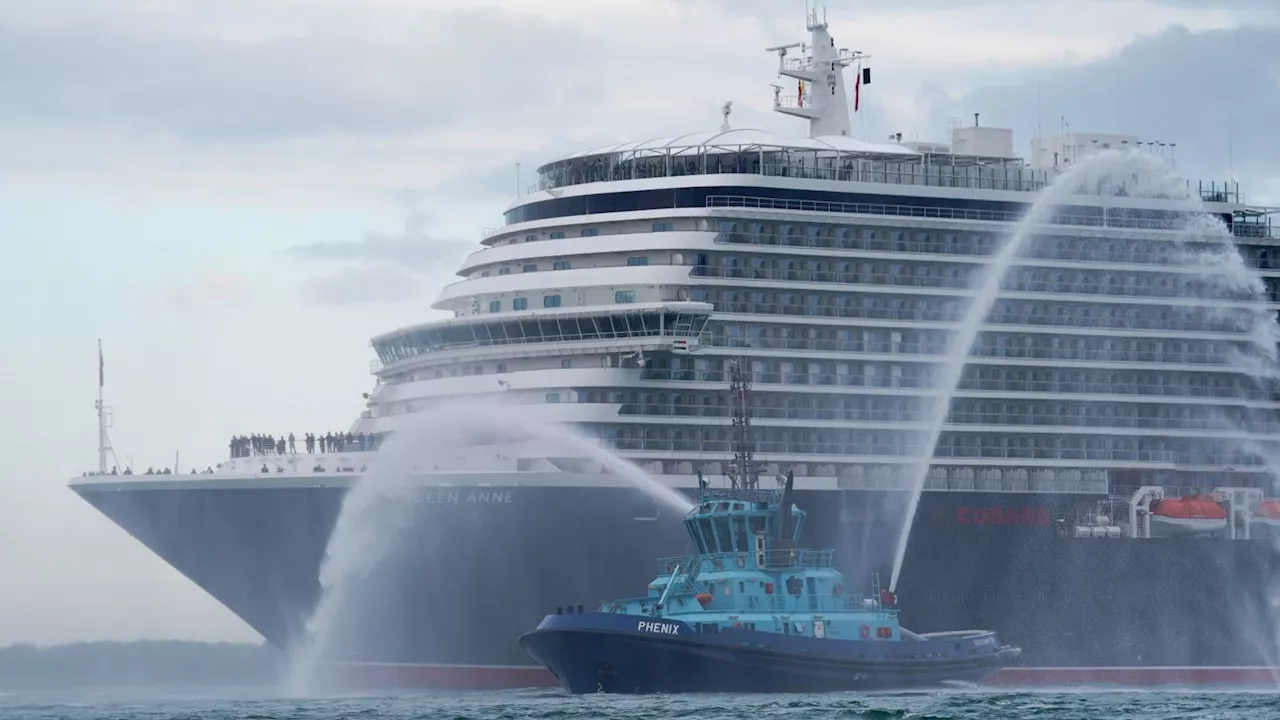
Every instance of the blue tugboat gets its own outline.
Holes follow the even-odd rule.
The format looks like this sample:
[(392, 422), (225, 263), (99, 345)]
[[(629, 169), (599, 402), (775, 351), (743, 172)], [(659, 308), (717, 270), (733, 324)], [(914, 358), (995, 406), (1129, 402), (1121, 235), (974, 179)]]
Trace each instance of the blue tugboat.
[(732, 372), (737, 446), (727, 489), (713, 489), (701, 478), (698, 502), (683, 520), (697, 554), (662, 560), (646, 596), (605, 602), (595, 612), (560, 608), (519, 639), (521, 647), (553, 674), (570, 693), (793, 692), (905, 689), (978, 681), (1015, 661), (1021, 650), (1002, 644), (994, 632), (978, 630), (917, 634), (899, 626), (894, 597), (873, 579), (871, 596), (848, 594), (843, 576), (833, 566), (833, 551), (798, 548), (806, 513), (792, 504), (793, 476), (789, 471), (774, 491), (759, 488), (759, 472), (751, 458), (747, 376), (736, 366)]

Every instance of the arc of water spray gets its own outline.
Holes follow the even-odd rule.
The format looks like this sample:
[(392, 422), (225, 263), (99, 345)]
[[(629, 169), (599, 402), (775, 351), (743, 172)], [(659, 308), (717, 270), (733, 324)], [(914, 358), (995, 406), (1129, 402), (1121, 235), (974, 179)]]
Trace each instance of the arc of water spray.
[[(939, 391), (929, 410), (922, 452), (917, 462), (910, 466), (913, 479), (908, 505), (896, 544), (889, 590), (894, 593), (899, 580), (910, 533), (933, 456), (969, 355), (983, 323), (998, 297), (1002, 283), (1014, 259), (1055, 208), (1061, 205), (1083, 186), (1096, 186), (1108, 177), (1139, 177), (1145, 172), (1168, 173), (1159, 161), (1136, 152), (1115, 150), (1102, 152), (1086, 158), (1058, 177), (1033, 204), (1014, 232), (985, 268), (982, 283), (965, 312), (950, 345), (935, 389)], [(1177, 192), (1176, 183), (1170, 183), (1167, 192)]]
[(415, 463), (434, 454), (447, 456), (474, 442), (477, 436), (492, 436), (496, 431), (570, 449), (589, 457), (682, 516), (694, 506), (690, 500), (566, 425), (529, 417), (519, 405), (471, 398), (440, 405), (405, 417), (405, 424), (389, 437), (365, 472), (345, 495), (320, 568), (321, 595), (305, 625), (305, 634), (291, 655), (287, 690), (296, 695), (311, 696), (318, 669), (331, 647), (336, 624), (348, 613), (360, 612), (350, 601), (364, 579), (389, 554), (401, 532), (413, 522), (409, 493), (419, 486), (413, 479)]

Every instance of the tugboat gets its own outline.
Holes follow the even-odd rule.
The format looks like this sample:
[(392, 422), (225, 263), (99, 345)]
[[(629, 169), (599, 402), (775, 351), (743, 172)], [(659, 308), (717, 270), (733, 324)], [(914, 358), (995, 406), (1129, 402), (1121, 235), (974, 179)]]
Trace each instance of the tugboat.
[(699, 502), (683, 519), (696, 554), (662, 560), (646, 596), (604, 602), (593, 612), (561, 607), (518, 640), (522, 648), (552, 673), (569, 693), (798, 692), (907, 689), (976, 682), (1017, 659), (1020, 649), (1002, 644), (994, 632), (978, 630), (917, 634), (899, 626), (894, 598), (873, 576), (870, 597), (846, 593), (844, 576), (833, 567), (833, 551), (798, 547), (806, 513), (792, 504), (793, 473), (778, 477), (778, 489), (759, 488), (759, 471), (752, 459), (747, 375), (737, 365), (731, 369), (736, 447), (726, 489), (712, 489), (699, 472)]

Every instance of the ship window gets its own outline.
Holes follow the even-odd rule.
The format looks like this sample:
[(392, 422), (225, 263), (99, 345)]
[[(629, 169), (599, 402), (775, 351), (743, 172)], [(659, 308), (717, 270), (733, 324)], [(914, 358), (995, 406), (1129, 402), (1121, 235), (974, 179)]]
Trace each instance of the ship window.
[(716, 538), (721, 552), (734, 552), (733, 544), (732, 531), (730, 525), (727, 519), (719, 520), (714, 522), (715, 530), (717, 534)]
[(559, 403), (560, 399), (560, 395), (557, 393), (547, 393), (544, 398), (546, 403)]
[(571, 269), (571, 262), (567, 260), (562, 260), (560, 261), (555, 261), (553, 264), (553, 270), (566, 270)]
[(499, 269), (498, 274), (500, 276), (506, 275), (510, 273), (510, 267), (504, 267)]
[(525, 238), (525, 242), (533, 242), (537, 241), (537, 235), (526, 235)]
[(564, 231), (555, 231), (550, 233), (549, 234), (549, 239), (564, 239)]
[(599, 235), (599, 228), (585, 228), (581, 230), (580, 235), (583, 237), (591, 237)]
[(714, 537), (711, 528), (711, 522), (709, 518), (705, 518), (698, 521), (698, 526), (700, 533), (700, 545), (704, 552), (717, 552), (713, 545), (714, 541)]
[(635, 303), (635, 295), (634, 291), (627, 290), (625, 291), (615, 291), (615, 303), (623, 304), (624, 303)]
[(630, 266), (648, 266), (648, 257), (629, 257), (627, 260), (627, 264)]
[(674, 228), (674, 223), (670, 222), (659, 222), (657, 223), (653, 223), (652, 228), (652, 232), (659, 232), (672, 231)]
[(489, 302), (489, 312), (496, 313), (501, 311), (501, 300), (494, 300)]
[(513, 310), (525, 310), (528, 306), (528, 302), (526, 298), (518, 297), (513, 299)]
[(550, 295), (544, 296), (544, 307), (549, 308), (561, 307), (561, 296), (557, 294), (555, 295)]
[(526, 264), (522, 266), (522, 272), (527, 273), (532, 272), (536, 272), (538, 268), (536, 264)]

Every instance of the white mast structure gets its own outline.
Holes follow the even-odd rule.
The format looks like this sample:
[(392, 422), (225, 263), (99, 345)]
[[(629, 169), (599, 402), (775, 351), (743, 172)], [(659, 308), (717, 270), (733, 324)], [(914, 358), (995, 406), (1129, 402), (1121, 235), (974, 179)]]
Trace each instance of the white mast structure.
[[(775, 84), (774, 111), (809, 120), (809, 136), (830, 135), (851, 136), (850, 121), (843, 75), (844, 68), (857, 64), (870, 56), (844, 48), (837, 49), (829, 33), (825, 17), (819, 22), (816, 9), (808, 13), (807, 28), (811, 35), (809, 44), (795, 43), (767, 48), (767, 52), (776, 52), (779, 57), (779, 75), (796, 79), (800, 85), (796, 96), (781, 97), (781, 88)], [(811, 53), (802, 58), (787, 59), (787, 50), (800, 48), (801, 53)], [(804, 90), (806, 83), (810, 90)]]
[(99, 360), (99, 375), (98, 396), (95, 406), (97, 411), (98, 429), (98, 469), (100, 474), (107, 474), (107, 457), (109, 453), (115, 456), (110, 443), (107, 430), (110, 425), (110, 414), (104, 403), (103, 395), (104, 377), (104, 363), (101, 340), (99, 338), (98, 342)]

